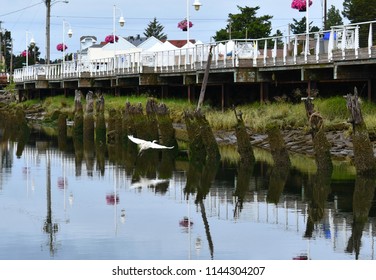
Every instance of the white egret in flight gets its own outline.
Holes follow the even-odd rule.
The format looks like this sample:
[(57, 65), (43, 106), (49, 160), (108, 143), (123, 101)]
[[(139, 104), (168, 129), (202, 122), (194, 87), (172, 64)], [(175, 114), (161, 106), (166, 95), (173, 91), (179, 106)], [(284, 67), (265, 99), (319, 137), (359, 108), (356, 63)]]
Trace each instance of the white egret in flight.
[(139, 149), (139, 154), (141, 154), (144, 150), (151, 149), (172, 149), (175, 147), (173, 146), (169, 147), (161, 145), (156, 143), (157, 142), (156, 140), (150, 141), (148, 141), (131, 136), (133, 135), (128, 135), (129, 140), (130, 140), (138, 145)]

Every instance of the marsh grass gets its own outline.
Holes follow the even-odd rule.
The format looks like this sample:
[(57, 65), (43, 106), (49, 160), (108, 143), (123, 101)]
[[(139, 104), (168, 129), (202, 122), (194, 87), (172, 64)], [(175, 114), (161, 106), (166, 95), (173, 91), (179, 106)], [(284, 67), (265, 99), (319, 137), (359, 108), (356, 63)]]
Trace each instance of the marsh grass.
[[(293, 104), (286, 102), (276, 102), (272, 103), (255, 103), (239, 106), (235, 109), (242, 112), (242, 116), (246, 126), (252, 131), (256, 133), (264, 133), (269, 125), (275, 125), (283, 129), (308, 128), (308, 122), (305, 110), (304, 103)], [(347, 122), (349, 118), (349, 114), (346, 107), (346, 99), (342, 97), (332, 97), (328, 98), (317, 98), (313, 100), (315, 110), (320, 113), (324, 120), (325, 128), (332, 129), (349, 126)], [(232, 109), (228, 109), (223, 111), (206, 106), (201, 108), (213, 130), (233, 130), (236, 124), (236, 118)], [(112, 95), (105, 95), (105, 102), (106, 116), (108, 116), (108, 111), (113, 108), (117, 110), (122, 110), (125, 106), (126, 102), (133, 104), (141, 103), (144, 109), (148, 99), (147, 95), (117, 97)], [(172, 120), (176, 123), (184, 123), (184, 111), (189, 110), (194, 110), (197, 105), (188, 103), (185, 99), (165, 99), (156, 101), (165, 103), (169, 109)], [(42, 105), (50, 116), (56, 110), (69, 113), (73, 111), (74, 103), (74, 97), (54, 96), (45, 99)], [(376, 104), (362, 100), (361, 103), (361, 108), (365, 122), (369, 131), (376, 133)], [(20, 103), (23, 107), (32, 106), (37, 103), (43, 101), (35, 100), (30, 100)], [(84, 97), (81, 102), (85, 103)]]

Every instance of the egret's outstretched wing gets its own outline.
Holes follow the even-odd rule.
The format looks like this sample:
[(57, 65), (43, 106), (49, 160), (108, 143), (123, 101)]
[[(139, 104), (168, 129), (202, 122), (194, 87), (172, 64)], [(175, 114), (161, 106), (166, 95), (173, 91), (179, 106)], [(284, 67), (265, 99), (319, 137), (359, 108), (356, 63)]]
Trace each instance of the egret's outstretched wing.
[(173, 146), (169, 147), (165, 146), (152, 142), (150, 146), (150, 148), (157, 149), (172, 149), (175, 147)]
[(139, 181), (134, 183), (130, 186), (130, 189), (143, 188), (151, 187), (155, 186), (154, 187), (162, 183), (168, 182), (170, 180), (164, 179), (157, 179), (159, 178), (153, 179), (149, 179), (141, 177)]
[(147, 141), (131, 136), (133, 135), (128, 135), (129, 140), (130, 140), (135, 143), (139, 145), (140, 144), (144, 143)]

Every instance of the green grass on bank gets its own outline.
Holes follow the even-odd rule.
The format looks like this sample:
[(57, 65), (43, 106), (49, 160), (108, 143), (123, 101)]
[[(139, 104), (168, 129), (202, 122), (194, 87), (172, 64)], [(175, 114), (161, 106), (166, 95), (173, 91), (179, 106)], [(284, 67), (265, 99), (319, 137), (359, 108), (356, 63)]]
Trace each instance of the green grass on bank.
[[(259, 104), (258, 102), (237, 107), (237, 111), (241, 111), (246, 125), (252, 132), (259, 133), (265, 132), (268, 125), (272, 124), (277, 125), (283, 129), (308, 128), (308, 123), (305, 110), (304, 103), (294, 104), (286, 102), (279, 102)], [(346, 106), (346, 99), (342, 97), (331, 97), (329, 98), (318, 98), (313, 101), (316, 110), (320, 113), (324, 120), (325, 127), (329, 130), (344, 129), (350, 127), (347, 121), (349, 116)], [(55, 96), (49, 97), (42, 101), (38, 100), (29, 100), (16, 105), (26, 108), (39, 104), (46, 110), (47, 115), (51, 115), (57, 110), (72, 114), (74, 106), (74, 97)], [(213, 130), (233, 130), (236, 124), (236, 118), (232, 109), (228, 109), (223, 112), (220, 110), (207, 107), (202, 108)], [(125, 106), (126, 102), (133, 104), (141, 103), (144, 109), (148, 98), (146, 95), (134, 96), (125, 96), (117, 97), (110, 95), (105, 95), (105, 104), (106, 112), (113, 108), (117, 110), (122, 110)], [(179, 123), (184, 122), (183, 117), (184, 110), (195, 110), (196, 104), (190, 104), (184, 99), (165, 99), (156, 101), (166, 103), (170, 111), (170, 115), (174, 122)], [(361, 107), (364, 119), (368, 129), (371, 132), (376, 133), (376, 104), (362, 100)], [(83, 105), (85, 105), (85, 99), (82, 99)]]

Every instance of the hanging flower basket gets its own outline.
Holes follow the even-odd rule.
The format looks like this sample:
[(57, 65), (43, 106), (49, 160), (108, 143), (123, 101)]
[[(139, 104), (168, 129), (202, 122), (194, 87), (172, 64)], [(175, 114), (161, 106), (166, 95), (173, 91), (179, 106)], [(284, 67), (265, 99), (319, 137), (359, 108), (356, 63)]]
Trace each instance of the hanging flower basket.
[[(291, 6), (291, 8), (299, 10), (301, 12), (307, 11), (306, 10), (306, 0), (293, 0)], [(311, 6), (313, 2), (311, 1), (313, 0), (309, 0), (309, 6)]]
[[(188, 22), (185, 18), (184, 20), (180, 21), (177, 26), (179, 28), (183, 31), (187, 31), (188, 26)], [(193, 25), (193, 24), (190, 20), (189, 22), (189, 27), (190, 29)]]
[(68, 48), (67, 45), (61, 43), (57, 45), (56, 48), (57, 50), (62, 52), (66, 50)]
[[(107, 37), (106, 35), (105, 42), (108, 43), (114, 43), (114, 35), (108, 35)], [(118, 42), (119, 37), (115, 35), (115, 42)]]
[(30, 56), (30, 53), (27, 51), (25, 50), (21, 52), (21, 56), (23, 57)]

